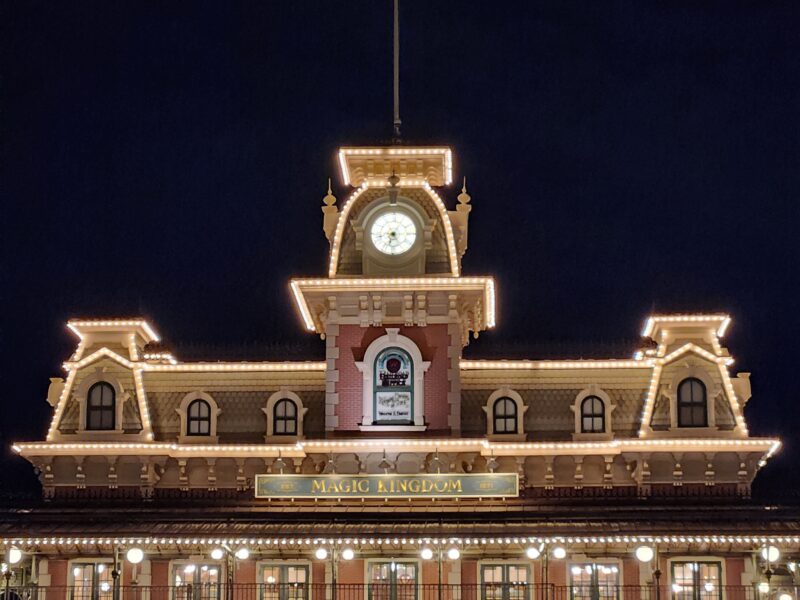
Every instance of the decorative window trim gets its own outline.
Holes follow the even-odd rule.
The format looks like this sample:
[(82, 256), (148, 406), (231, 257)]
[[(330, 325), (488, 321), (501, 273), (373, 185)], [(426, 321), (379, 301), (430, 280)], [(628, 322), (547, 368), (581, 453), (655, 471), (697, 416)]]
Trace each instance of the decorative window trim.
[[(202, 443), (218, 443), (218, 416), (222, 413), (213, 397), (207, 393), (199, 391), (194, 391), (185, 395), (176, 411), (180, 415), (181, 431), (180, 429), (179, 443), (183, 444)], [(210, 408), (210, 431), (209, 435), (188, 435), (187, 427), (188, 421), (188, 407), (193, 401), (198, 399), (203, 400), (209, 404)]]
[[(715, 400), (722, 392), (722, 387), (713, 381), (706, 369), (699, 365), (687, 362), (676, 370), (669, 382), (667, 393), (669, 398), (670, 412), (670, 432), (690, 436), (700, 435), (717, 432), (715, 409)], [(678, 419), (678, 390), (680, 383), (688, 378), (696, 378), (705, 385), (706, 393), (707, 427), (680, 427)]]
[[(289, 567), (293, 566), (306, 568), (308, 579), (305, 586), (310, 586), (313, 584), (313, 561), (301, 559), (297, 560), (289, 559), (277, 558), (272, 560), (266, 559), (256, 561), (256, 568), (257, 584), (261, 585), (263, 581), (263, 576), (264, 570), (270, 567)], [(309, 597), (310, 595), (310, 587), (309, 588)]]
[[(299, 395), (286, 388), (282, 388), (269, 396), (265, 408), (262, 409), (266, 416), (267, 422), (267, 432), (264, 440), (268, 443), (295, 441), (304, 438), (304, 417), (308, 410), (304, 405)], [(276, 435), (274, 431), (274, 423), (273, 418), (275, 405), (279, 400), (288, 399), (295, 403), (297, 410), (297, 435)]]
[[(606, 392), (596, 384), (592, 384), (580, 391), (577, 395), (571, 407), (574, 417), (574, 432), (572, 435), (573, 440), (601, 441), (613, 439), (614, 435), (613, 424), (613, 413), (616, 407), (608, 393)], [(596, 396), (603, 402), (605, 414), (605, 431), (598, 433), (583, 433), (581, 426), (581, 407), (583, 400), (590, 396)]]
[[(91, 557), (87, 556), (82, 558), (72, 558), (67, 561), (67, 580), (71, 588), (75, 586), (74, 568), (78, 566), (87, 565), (91, 564), (96, 566), (100, 564), (105, 564), (109, 570), (109, 574), (113, 570), (114, 560), (113, 556), (105, 557), (107, 556)], [(123, 579), (124, 573), (120, 573), (120, 585), (123, 585)]]
[[(492, 392), (483, 408), (486, 415), (486, 435), (489, 440), (496, 441), (521, 441), (525, 440), (526, 436), (524, 429), (524, 416), (529, 407), (525, 404), (523, 399), (519, 393), (512, 389), (507, 387), (503, 387)], [(515, 433), (494, 433), (494, 413), (494, 402), (503, 397), (508, 397), (516, 404), (517, 412), (517, 425)]]
[[(528, 581), (525, 583), (529, 586), (534, 585), (535, 575), (534, 560), (526, 558), (518, 559), (486, 559), (477, 561), (477, 580), (481, 586), (488, 585), (484, 580), (484, 567), (492, 567), (499, 566), (508, 567), (512, 566), (519, 567), (523, 567), (527, 569)], [(508, 583), (503, 584), (508, 586)]]
[[(363, 385), (362, 394), (362, 421), (359, 427), (361, 431), (424, 431), (426, 427), (424, 419), (424, 376), (430, 366), (430, 361), (424, 361), (417, 345), (409, 338), (399, 334), (399, 328), (386, 328), (386, 334), (373, 341), (366, 350), (363, 361), (358, 361), (354, 364), (362, 374)], [(373, 409), (374, 367), (378, 355), (384, 350), (392, 347), (397, 347), (407, 352), (411, 358), (413, 366), (413, 392), (412, 396), (413, 424), (409, 425), (398, 425), (390, 424), (384, 425), (374, 424), (374, 413)]]
[[(124, 433), (123, 426), (123, 415), (124, 403), (130, 399), (130, 394), (124, 390), (118, 379), (105, 372), (104, 368), (98, 366), (93, 373), (86, 376), (77, 387), (74, 396), (79, 405), (79, 418), (77, 434), (84, 436), (99, 437), (113, 437)], [(97, 430), (87, 429), (88, 395), (89, 390), (94, 384), (103, 382), (110, 384), (115, 393), (115, 429), (103, 430)]]
[(204, 560), (203, 557), (194, 556), (189, 558), (174, 559), (169, 561), (168, 570), (170, 586), (174, 586), (175, 578), (178, 569), (191, 564), (196, 564), (199, 570), (203, 565), (218, 569), (218, 580), (220, 584), (224, 583), (227, 579), (227, 571), (225, 561)]
[(690, 563), (694, 562), (701, 563), (714, 563), (719, 564), (720, 570), (720, 579), (719, 584), (720, 590), (719, 597), (724, 599), (725, 595), (724, 590), (727, 582), (726, 561), (724, 557), (712, 555), (681, 555), (677, 556), (672, 556), (667, 559), (667, 581), (670, 588), (673, 583), (673, 563)]

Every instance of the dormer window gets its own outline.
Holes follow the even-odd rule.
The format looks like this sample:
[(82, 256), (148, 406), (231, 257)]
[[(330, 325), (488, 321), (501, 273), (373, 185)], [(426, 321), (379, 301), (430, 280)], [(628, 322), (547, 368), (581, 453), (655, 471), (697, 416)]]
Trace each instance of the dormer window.
[(592, 395), (583, 399), (581, 403), (581, 433), (605, 433), (605, 406), (603, 401), (598, 396)]
[(208, 402), (202, 399), (197, 399), (190, 402), (187, 412), (187, 436), (206, 436), (210, 435), (211, 429), (211, 408)]
[(685, 379), (679, 384), (677, 398), (678, 427), (708, 427), (708, 422), (707, 391), (704, 383), (700, 379), (693, 377)]
[(492, 412), (493, 424), (493, 433), (498, 434), (517, 434), (517, 405), (515, 401), (508, 397), (502, 397), (494, 401)]
[(525, 433), (523, 420), (528, 407), (519, 393), (511, 388), (503, 387), (492, 392), (488, 397), (483, 409), (486, 415), (486, 435), (491, 440), (507, 440), (521, 441), (525, 439)]
[(114, 430), (116, 426), (116, 397), (114, 389), (109, 383), (101, 381), (92, 385), (87, 394), (86, 419), (86, 429), (94, 431), (105, 431)]
[(210, 394), (198, 390), (185, 395), (176, 411), (180, 417), (181, 427), (179, 442), (188, 444), (199, 443), (216, 443), (218, 439), (218, 417), (222, 412), (214, 399)]
[(374, 366), (374, 388), (373, 424), (378, 425), (392, 424), (407, 425), (414, 424), (414, 410), (413, 397), (414, 393), (413, 376), (413, 363), (409, 354), (401, 348), (391, 347), (381, 352), (377, 357)]
[(276, 402), (273, 409), (273, 419), (274, 435), (281, 436), (296, 436), (298, 429), (298, 411), (297, 404), (290, 399), (285, 398)]

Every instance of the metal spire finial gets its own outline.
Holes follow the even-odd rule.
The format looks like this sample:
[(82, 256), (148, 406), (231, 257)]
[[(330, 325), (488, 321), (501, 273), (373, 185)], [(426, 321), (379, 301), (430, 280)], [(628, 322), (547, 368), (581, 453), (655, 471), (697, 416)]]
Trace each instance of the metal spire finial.
[(399, 29), (399, 0), (394, 0), (394, 23), (393, 66), (393, 85), (394, 113), (393, 117), (394, 135), (394, 141), (398, 142), (401, 135), (400, 128), (401, 124), (400, 113), (399, 78), (399, 56), (400, 52)]

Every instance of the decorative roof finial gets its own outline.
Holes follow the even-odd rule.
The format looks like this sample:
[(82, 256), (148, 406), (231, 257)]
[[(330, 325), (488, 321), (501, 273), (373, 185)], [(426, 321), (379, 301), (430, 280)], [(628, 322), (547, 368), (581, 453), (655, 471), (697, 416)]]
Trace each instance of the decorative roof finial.
[(393, 96), (394, 104), (393, 125), (394, 129), (393, 134), (393, 141), (398, 144), (401, 136), (400, 129), (401, 125), (400, 112), (399, 77), (399, 56), (400, 52), (399, 29), (399, 0), (394, 0), (394, 4), (393, 53)]
[(467, 193), (466, 184), (466, 175), (463, 179), (463, 183), (461, 193), (457, 197), (458, 201), (462, 204), (468, 204), (471, 200), (471, 196)]
[(328, 182), (327, 195), (322, 199), (326, 206), (331, 206), (336, 203), (337, 198), (333, 195), (331, 185), (331, 180), (332, 179), (328, 178)]

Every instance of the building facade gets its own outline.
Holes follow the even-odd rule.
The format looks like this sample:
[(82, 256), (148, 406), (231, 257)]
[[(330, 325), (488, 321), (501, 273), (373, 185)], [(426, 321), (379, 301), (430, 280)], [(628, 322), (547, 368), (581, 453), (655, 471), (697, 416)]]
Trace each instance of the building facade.
[(301, 324), (325, 343), (324, 362), (182, 362), (161, 346), (154, 326), (142, 319), (92, 319), (69, 321), (77, 346), (64, 365), (66, 377), (52, 378), (47, 400), (54, 410), (46, 440), (17, 442), (12, 448), (35, 467), (42, 484), (42, 503), (4, 513), (0, 525), (7, 558), (4, 597), (189, 599), (244, 598), (271, 600), (529, 600), (562, 597), (577, 600), (753, 600), (794, 597), (792, 557), (798, 553), (797, 514), (783, 509), (766, 510), (748, 501), (755, 474), (780, 447), (780, 441), (750, 436), (743, 412), (750, 397), (749, 373), (731, 374), (732, 359), (723, 342), (731, 318), (723, 314), (652, 315), (644, 325), (642, 347), (634, 356), (591, 360), (467, 360), (461, 356), (470, 339), (496, 324), (495, 283), (490, 276), (462, 275), (472, 206), (465, 187), (452, 199), (453, 161), (450, 148), (393, 145), (340, 149), (339, 166), (351, 195), (341, 204), (329, 189), (323, 200), (323, 231), (331, 245), (327, 275), (289, 282)]

